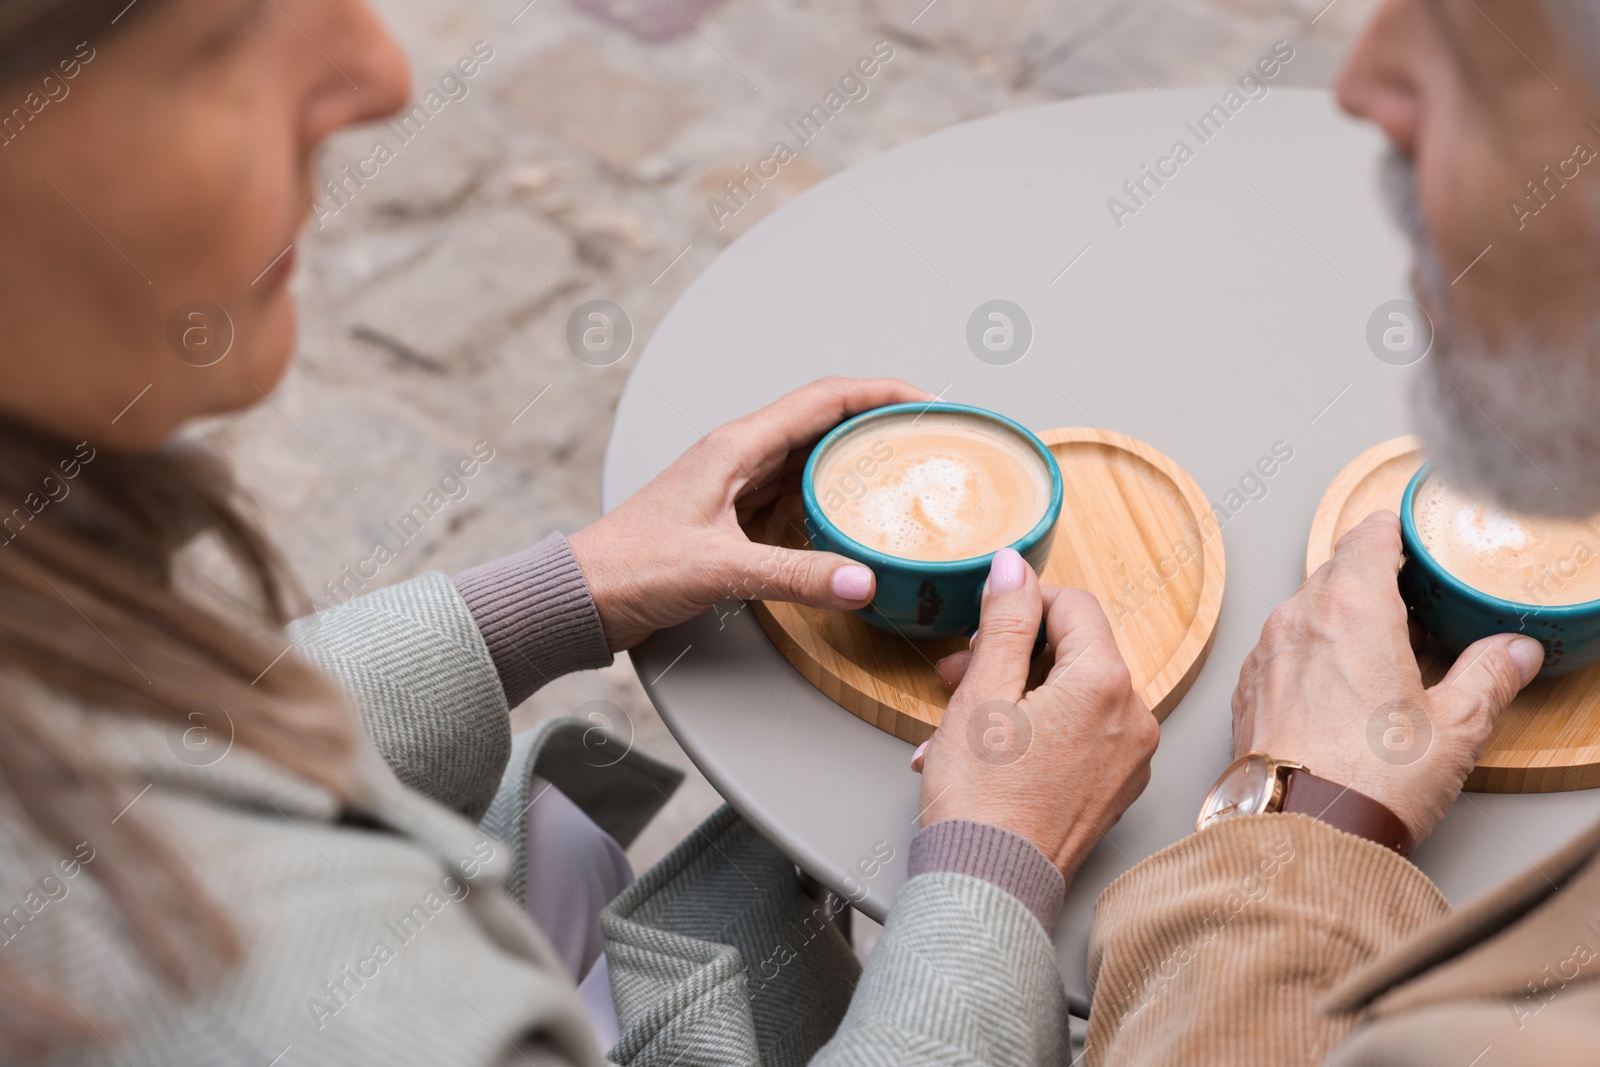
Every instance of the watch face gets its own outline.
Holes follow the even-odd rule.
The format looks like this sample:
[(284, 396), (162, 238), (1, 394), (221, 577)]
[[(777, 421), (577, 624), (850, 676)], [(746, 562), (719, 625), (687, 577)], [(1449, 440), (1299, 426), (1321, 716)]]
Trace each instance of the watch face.
[(1224, 773), (1205, 800), (1197, 824), (1197, 829), (1219, 819), (1254, 814), (1265, 811), (1270, 803), (1275, 787), (1275, 777), (1270, 761), (1258, 754), (1250, 754), (1237, 761)]

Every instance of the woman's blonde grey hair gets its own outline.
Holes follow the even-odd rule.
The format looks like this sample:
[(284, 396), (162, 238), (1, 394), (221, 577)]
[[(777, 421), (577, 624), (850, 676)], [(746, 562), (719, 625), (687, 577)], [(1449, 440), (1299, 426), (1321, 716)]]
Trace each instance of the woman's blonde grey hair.
[[(345, 798), (358, 725), (335, 686), (296, 655), (283, 656), (283, 626), (299, 605), (289, 594), (279, 559), (242, 510), (238, 492), (224, 464), (195, 449), (172, 447), (146, 454), (124, 454), (65, 439), (0, 416), (0, 816), (30, 835), (51, 855), (70, 856), (91, 848), (95, 859), (83, 869), (99, 883), (154, 972), (185, 992), (240, 956), (240, 940), (193, 873), (170, 847), (150, 804), (123, 812), (146, 783), (130, 780), (90, 732), (70, 729), (73, 707), (164, 724), (171, 738), (184, 737), (196, 705), (223, 711), (234, 742)], [(98, 1041), (102, 1034), (57, 992), (13, 970), (0, 957), (0, 1060), (45, 1056), (71, 1040)], [(179, 554), (202, 539), (220, 548), (236, 581), (216, 583), (180, 578)]]
[[(91, 441), (68, 440), (0, 414), (0, 821), (53, 857), (94, 856), (82, 871), (96, 881), (153, 973), (184, 992), (240, 957), (243, 942), (158, 822), (159, 804), (123, 811), (147, 783), (130, 781), (94, 730), (73, 729), (73, 720), (112, 716), (152, 721), (182, 738), (196, 705), (222, 710), (237, 746), (244, 746), (346, 800), (359, 724), (334, 685), (296, 655), (283, 656), (283, 625), (304, 603), (293, 596), (280, 560), (251, 519), (226, 466), (193, 448), (170, 447), (144, 454), (118, 453)], [(145, 19), (166, 0), (0, 0), (0, 84), (37, 76), (74, 55), (83, 42), (98, 47)], [(0, 957), (0, 1062), (46, 1057), (75, 1042), (115, 1041), (114, 1027), (84, 1016), (55, 989)], [(232, 581), (209, 584), (180, 577), (180, 556), (199, 541), (217, 550)]]

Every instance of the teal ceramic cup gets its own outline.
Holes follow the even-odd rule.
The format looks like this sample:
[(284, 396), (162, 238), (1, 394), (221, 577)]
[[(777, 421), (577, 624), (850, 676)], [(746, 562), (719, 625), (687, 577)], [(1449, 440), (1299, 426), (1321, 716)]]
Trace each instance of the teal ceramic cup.
[(1451, 652), (1458, 653), (1479, 639), (1503, 633), (1519, 633), (1539, 640), (1546, 652), (1539, 678), (1573, 673), (1600, 661), (1600, 600), (1570, 605), (1535, 605), (1502, 599), (1479, 591), (1447, 572), (1424, 547), (1414, 519), (1414, 503), (1418, 490), (1431, 472), (1431, 465), (1423, 465), (1408, 485), (1400, 509), (1405, 560), (1399, 576), (1402, 597), (1419, 623)]
[(905, 412), (954, 414), (980, 419), (1009, 431), (1035, 451), (1049, 472), (1051, 488), (1044, 514), (1029, 532), (1009, 546), (1018, 551), (1038, 573), (1047, 561), (1062, 506), (1063, 486), (1059, 465), (1046, 445), (1022, 425), (989, 410), (952, 402), (894, 404), (864, 412), (840, 424), (820, 441), (810, 455), (801, 480), (806, 531), (814, 549), (836, 553), (870, 567), (877, 580), (873, 603), (855, 613), (872, 625), (919, 641), (971, 634), (978, 626), (982, 592), (995, 552), (955, 561), (921, 561), (888, 555), (847, 537), (823, 512), (815, 483), (820, 461), (835, 443), (877, 420), (893, 417)]

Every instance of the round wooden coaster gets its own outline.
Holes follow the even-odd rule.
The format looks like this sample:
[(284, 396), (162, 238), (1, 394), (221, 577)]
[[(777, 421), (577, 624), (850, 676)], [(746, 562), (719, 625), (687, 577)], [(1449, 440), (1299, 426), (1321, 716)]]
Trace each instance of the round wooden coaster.
[[(1537, 680), (1521, 692), (1498, 721), (1479, 762), (1466, 783), (1466, 789), (1482, 792), (1533, 793), (1589, 788), (1600, 785), (1600, 669), (1599, 665), (1569, 676)], [(1418, 438), (1408, 435), (1380, 444), (1362, 453), (1336, 476), (1322, 499), (1312, 524), (1306, 559), (1307, 576), (1331, 558), (1336, 540), (1373, 511), (1385, 509), (1398, 511), (1405, 488), (1425, 459)], [(1430, 639), (1419, 655), (1425, 683), (1431, 686), (1443, 677), (1454, 658)]]
[[(1159, 719), (1164, 719), (1196, 678), (1211, 647), (1223, 595), (1225, 567), (1222, 539), (1208, 502), (1190, 475), (1169, 458), (1137, 439), (1106, 431), (1073, 428), (1039, 434), (1059, 460), (1065, 486), (1063, 508), (1043, 582), (1083, 588), (1099, 597), (1138, 691)], [(949, 698), (933, 667), (939, 658), (967, 646), (965, 637), (920, 643), (875, 628), (853, 615), (777, 602), (758, 602), (753, 606), (760, 624), (786, 658), (822, 692), (862, 719), (911, 743), (926, 741), (940, 721)], [(790, 496), (750, 522), (752, 536), (767, 543), (805, 546), (799, 499)]]

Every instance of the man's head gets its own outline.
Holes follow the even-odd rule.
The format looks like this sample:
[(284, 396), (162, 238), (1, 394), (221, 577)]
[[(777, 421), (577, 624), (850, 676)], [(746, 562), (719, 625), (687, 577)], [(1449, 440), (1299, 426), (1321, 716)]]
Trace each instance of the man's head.
[(1417, 426), (1445, 475), (1462, 488), (1485, 489), (1511, 508), (1579, 514), (1600, 510), (1600, 242), (1600, 0), (1389, 0), (1373, 19), (1339, 77), (1338, 98), (1347, 111), (1378, 124), (1394, 145), (1384, 182), (1418, 253), (1413, 287), (1434, 325), (1435, 339), (1412, 403)]

